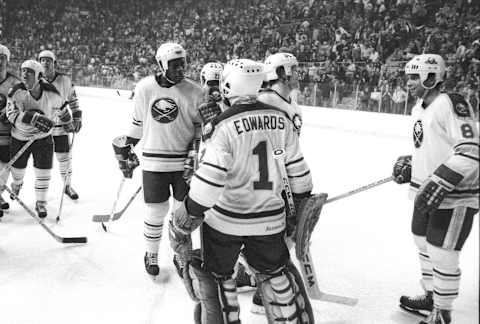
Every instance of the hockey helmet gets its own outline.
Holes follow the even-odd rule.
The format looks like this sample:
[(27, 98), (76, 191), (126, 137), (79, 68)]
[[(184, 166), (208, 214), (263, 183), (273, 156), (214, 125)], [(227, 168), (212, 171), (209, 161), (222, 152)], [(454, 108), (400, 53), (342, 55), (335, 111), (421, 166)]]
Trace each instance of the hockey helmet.
[(21, 69), (29, 69), (35, 72), (35, 80), (38, 81), (44, 73), (44, 69), (42, 65), (37, 61), (33, 60), (27, 60), (23, 62), (21, 66)]
[(7, 59), (7, 63), (10, 59), (11, 54), (9, 50), (6, 46), (0, 44), (0, 55), (5, 55)]
[[(434, 54), (422, 54), (414, 57), (406, 64), (405, 69), (405, 74), (408, 75), (416, 74), (419, 75), (420, 81), (422, 86), (426, 89), (431, 89), (435, 87), (439, 83), (444, 81), (446, 66), (444, 59), (440, 55)], [(433, 86), (426, 86), (425, 82), (430, 74), (434, 74), (435, 78), (435, 82)]]
[(265, 64), (248, 59), (236, 59), (228, 61), (225, 66), (220, 79), (220, 92), (224, 98), (228, 99), (235, 96), (256, 96), (265, 77), (264, 66)]
[(40, 60), (42, 58), (48, 58), (52, 59), (53, 62), (57, 61), (56, 60), (55, 54), (52, 51), (48, 50), (44, 50), (40, 52), (38, 56), (38, 60)]
[(204, 85), (209, 81), (219, 81), (223, 70), (223, 65), (220, 63), (213, 62), (209, 62), (204, 65), (200, 73), (200, 81), (202, 86), (206, 86)]
[(271, 55), (265, 60), (266, 80), (267, 81), (277, 80), (279, 77), (276, 72), (278, 67), (283, 67), (287, 76), (292, 76), (292, 66), (298, 66), (298, 62), (295, 56), (289, 53), (277, 53), (272, 55)]
[(161, 70), (161, 73), (165, 73), (168, 68), (168, 62), (175, 59), (182, 58), (186, 58), (186, 51), (181, 45), (176, 43), (169, 42), (161, 45), (157, 50), (155, 58), (159, 65)]

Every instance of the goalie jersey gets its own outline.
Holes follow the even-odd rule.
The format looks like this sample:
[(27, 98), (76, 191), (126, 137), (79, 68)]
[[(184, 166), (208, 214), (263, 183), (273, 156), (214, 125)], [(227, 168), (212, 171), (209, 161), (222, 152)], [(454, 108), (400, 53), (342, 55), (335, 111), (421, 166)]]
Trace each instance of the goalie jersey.
[(10, 145), (10, 140), (11, 126), (6, 116), (6, 112), (8, 91), (16, 84), (21, 82), (19, 78), (12, 74), (7, 72), (5, 80), (0, 81), (0, 146), (6, 146)]
[(478, 209), (479, 205), (478, 195), (479, 191), (479, 135), (472, 109), (463, 97), (458, 94), (446, 94), (442, 93), (436, 97), (432, 103), (424, 108), (420, 99), (412, 109), (412, 123), (414, 151), (412, 157), (412, 177), (410, 187), (410, 197), (413, 198), (421, 184), (434, 173), (447, 181), (451, 179), (455, 183), (461, 180), (442, 202), (440, 208), (448, 209), (460, 206), (465, 206)]
[[(77, 96), (75, 90), (74, 86), (70, 78), (66, 74), (56, 72), (53, 80), (49, 82), (56, 87), (60, 94), (62, 98), (63, 102), (68, 102), (69, 107), (73, 115), (80, 110)], [(54, 128), (53, 132), (53, 136), (66, 135), (67, 133), (62, 125), (57, 119), (57, 123)]]
[(187, 156), (189, 143), (196, 137), (201, 137), (201, 121), (198, 109), (203, 99), (203, 93), (201, 87), (189, 79), (185, 79), (170, 87), (161, 87), (156, 76), (152, 75), (141, 80), (137, 85), (134, 91), (134, 109), (132, 125), (128, 136), (138, 139), (143, 139), (143, 143), (141, 161), (143, 170), (157, 172), (163, 172), (184, 171), (184, 161)]
[(286, 99), (273, 89), (261, 89), (258, 96), (258, 100), (262, 102), (279, 108), (283, 110), (287, 114), (289, 118), (293, 123), (296, 131), (299, 136), (302, 125), (302, 114), (301, 109), (296, 102), (295, 102), (290, 98)]
[[(281, 194), (284, 189), (280, 167), (286, 167), (292, 192), (300, 194), (311, 191), (313, 186), (310, 171), (303, 157), (293, 123), (281, 109), (262, 103), (252, 98), (235, 104), (204, 127), (205, 153), (201, 159), (199, 168), (192, 178), (189, 196), (194, 202), (208, 209), (205, 213), (205, 222), (215, 229), (227, 234), (239, 236), (269, 235), (281, 232), (285, 229), (285, 204)], [(274, 150), (281, 150), (285, 151), (283, 159), (277, 161), (274, 157)]]

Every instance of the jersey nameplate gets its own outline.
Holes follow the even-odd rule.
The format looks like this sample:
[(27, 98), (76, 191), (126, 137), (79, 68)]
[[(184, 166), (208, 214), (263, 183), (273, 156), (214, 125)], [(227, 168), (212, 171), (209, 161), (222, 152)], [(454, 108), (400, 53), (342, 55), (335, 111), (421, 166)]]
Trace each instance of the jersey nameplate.
[(160, 123), (164, 124), (169, 123), (173, 121), (177, 118), (179, 111), (178, 105), (176, 103), (173, 99), (166, 97), (161, 97), (163, 98), (156, 99), (153, 103), (151, 107), (151, 113), (154, 120)]

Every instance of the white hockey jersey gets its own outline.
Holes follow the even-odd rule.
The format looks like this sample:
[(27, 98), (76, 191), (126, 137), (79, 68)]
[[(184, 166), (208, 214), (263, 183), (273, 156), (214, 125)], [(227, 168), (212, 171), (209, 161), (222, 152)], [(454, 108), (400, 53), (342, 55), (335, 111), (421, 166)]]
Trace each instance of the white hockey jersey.
[[(77, 96), (75, 90), (74, 86), (70, 78), (66, 74), (56, 72), (53, 80), (49, 82), (56, 87), (60, 94), (62, 98), (63, 102), (68, 102), (68, 105), (73, 115), (77, 111), (79, 111), (79, 104)], [(57, 121), (52, 134), (55, 136), (66, 135), (67, 133), (64, 128), (62, 123), (58, 119)]]
[(140, 81), (135, 88), (133, 122), (128, 136), (139, 139), (143, 139), (141, 162), (143, 170), (158, 172), (184, 171), (184, 161), (187, 156), (189, 144), (196, 136), (200, 137), (201, 129), (201, 121), (198, 109), (203, 99), (203, 93), (201, 87), (193, 81), (186, 79), (175, 85), (168, 88), (160, 86), (155, 76), (148, 76)]
[(54, 88), (51, 84), (47, 84), (53, 89), (48, 91), (45, 84), (41, 84), (42, 93), (39, 99), (35, 99), (22, 83), (15, 85), (8, 93), (7, 116), (12, 125), (11, 136), (19, 140), (26, 141), (31, 137), (35, 135), (38, 138), (43, 138), (48, 136), (51, 134), (42, 132), (33, 126), (22, 122), (25, 111), (34, 110), (44, 115), (52, 120), (56, 120), (56, 113), (63, 104), (61, 96)]
[(287, 99), (282, 97), (279, 93), (272, 89), (261, 89), (258, 95), (257, 99), (261, 102), (277, 107), (285, 111), (294, 125), (297, 133), (300, 135), (302, 124), (302, 114), (300, 106), (290, 98)]
[(420, 99), (412, 109), (412, 124), (414, 149), (412, 157), (412, 177), (410, 185), (410, 197), (413, 198), (421, 184), (434, 173), (449, 182), (454, 183), (460, 181), (441, 203), (440, 208), (453, 208), (459, 206), (465, 206), (475, 208), (479, 208), (479, 135), (472, 109), (461, 95), (455, 94), (441, 94), (436, 97), (432, 103), (424, 108)]
[(6, 110), (8, 93), (11, 88), (16, 84), (21, 82), (19, 78), (14, 75), (7, 72), (6, 78), (2, 81), (0, 81), (0, 146), (6, 146), (10, 145), (11, 125), (6, 116)]
[[(280, 194), (284, 188), (280, 167), (286, 166), (292, 193), (304, 193), (312, 190), (313, 185), (310, 171), (303, 157), (293, 124), (284, 112), (277, 108), (252, 99), (244, 102), (237, 103), (214, 119), (210, 125), (204, 127), (205, 152), (200, 161), (199, 169), (195, 172), (190, 185), (189, 197), (198, 204), (210, 209), (205, 212), (205, 222), (215, 229), (227, 234), (240, 236), (267, 235), (278, 233), (285, 229), (285, 203)], [(282, 161), (274, 159), (273, 151), (281, 149), (286, 153)]]

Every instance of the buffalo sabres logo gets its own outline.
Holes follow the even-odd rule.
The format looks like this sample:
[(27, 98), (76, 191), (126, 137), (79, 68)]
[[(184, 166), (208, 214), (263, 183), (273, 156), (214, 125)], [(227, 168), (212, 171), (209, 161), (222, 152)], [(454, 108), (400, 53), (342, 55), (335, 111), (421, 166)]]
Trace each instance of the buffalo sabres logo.
[(459, 117), (470, 117), (470, 113), (469, 109), (466, 104), (462, 102), (458, 102), (455, 106), (454, 110)]
[(302, 126), (302, 121), (301, 117), (297, 114), (295, 114), (292, 119), (295, 129), (296, 130), (299, 132)]
[(178, 110), (179, 112), (178, 106), (173, 99), (164, 97), (157, 99), (152, 103), (151, 109), (151, 113), (154, 120), (161, 123), (169, 123), (175, 120), (178, 115)]
[(413, 139), (415, 147), (418, 148), (420, 147), (423, 141), (423, 128), (421, 120), (417, 120), (417, 121), (414, 126), (413, 131)]

